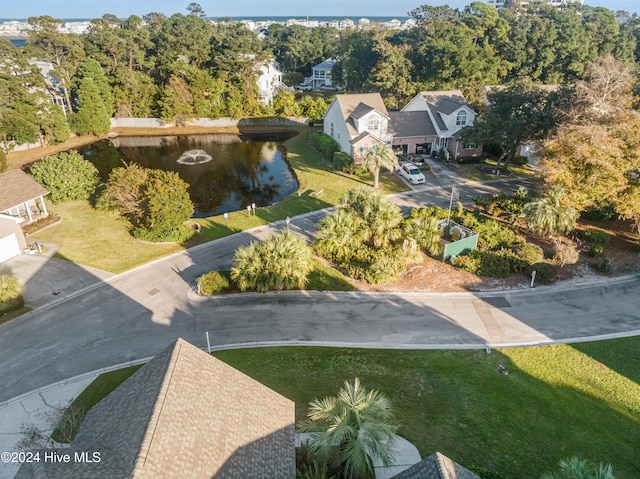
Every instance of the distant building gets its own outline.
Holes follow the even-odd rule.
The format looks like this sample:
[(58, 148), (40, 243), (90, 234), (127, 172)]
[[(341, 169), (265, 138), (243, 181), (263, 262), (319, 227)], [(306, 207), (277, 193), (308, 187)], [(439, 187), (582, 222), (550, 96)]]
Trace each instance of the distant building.
[(401, 20), (396, 19), (392, 19), (392, 20), (383, 23), (382, 26), (383, 29), (400, 29), (402, 24)]
[[(521, 5), (527, 5), (532, 2), (526, 0), (486, 0), (488, 4), (497, 8), (503, 8), (509, 4), (509, 3), (513, 3)], [(583, 6), (585, 0), (535, 0), (537, 1), (541, 1), (555, 7), (559, 7), (566, 6), (572, 3), (578, 3)]]
[(335, 60), (330, 58), (312, 67), (312, 76), (305, 78), (305, 83), (311, 85), (315, 90), (323, 85), (332, 86), (332, 69), (335, 64)]
[(283, 88), (287, 88), (282, 81), (282, 73), (279, 64), (274, 61), (268, 62), (259, 62), (255, 67), (260, 71), (260, 75), (257, 81), (261, 103), (267, 105), (271, 103), (279, 90)]

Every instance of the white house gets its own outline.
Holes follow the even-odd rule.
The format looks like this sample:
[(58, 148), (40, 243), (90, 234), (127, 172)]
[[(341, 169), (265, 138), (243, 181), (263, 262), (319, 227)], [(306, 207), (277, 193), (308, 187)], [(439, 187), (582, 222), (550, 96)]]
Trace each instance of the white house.
[(457, 90), (448, 91), (427, 91), (418, 93), (401, 111), (392, 114), (392, 120), (395, 133), (393, 141), (394, 149), (406, 153), (428, 153), (445, 149), (445, 155), (450, 155), (456, 158), (460, 156), (475, 156), (481, 152), (477, 145), (463, 143), (460, 138), (463, 131), (472, 126), (475, 120), (476, 114), (466, 101), (461, 91)]
[(305, 79), (305, 83), (311, 85), (314, 89), (318, 88), (323, 85), (332, 85), (332, 78), (331, 78), (333, 66), (334, 66), (336, 61), (330, 58), (312, 67), (312, 76)]
[(356, 162), (358, 158), (366, 148), (378, 143), (391, 143), (393, 132), (390, 126), (390, 116), (379, 93), (369, 93), (365, 94), (337, 94), (323, 118), (324, 124), (324, 133), (332, 137), (338, 144), (341, 150), (353, 157)]
[(282, 73), (277, 62), (273, 61), (269, 62), (259, 62), (255, 67), (261, 72), (257, 82), (261, 102), (266, 105), (270, 104), (279, 90), (286, 87), (282, 81)]

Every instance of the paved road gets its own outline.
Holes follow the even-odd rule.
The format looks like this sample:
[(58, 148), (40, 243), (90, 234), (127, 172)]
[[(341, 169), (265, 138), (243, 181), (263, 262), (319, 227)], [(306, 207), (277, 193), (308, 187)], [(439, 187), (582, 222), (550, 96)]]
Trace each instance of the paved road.
[[(635, 278), (607, 286), (599, 285), (561, 290), (557, 288), (537, 288), (532, 291), (484, 294), (452, 294), (283, 293), (270, 295), (248, 295), (201, 301), (190, 297), (196, 277), (213, 269), (228, 268), (233, 253), (239, 245), (267, 235), (285, 224), (280, 223), (230, 237), (177, 254), (105, 281), (96, 279), (96, 286), (49, 307), (44, 307), (0, 327), (0, 401), (88, 371), (154, 355), (179, 336), (200, 346), (205, 346), (205, 331), (209, 331), (213, 345), (236, 343), (260, 343), (286, 340), (303, 343), (361, 345), (384, 347), (476, 347), (538, 343), (613, 334), (640, 334), (640, 282)], [(396, 201), (406, 207), (448, 201), (447, 191), (432, 189), (397, 197)], [(322, 211), (293, 219), (290, 227), (301, 235), (312, 236)], [(498, 187), (498, 183), (491, 185), (464, 185), (461, 197)]]

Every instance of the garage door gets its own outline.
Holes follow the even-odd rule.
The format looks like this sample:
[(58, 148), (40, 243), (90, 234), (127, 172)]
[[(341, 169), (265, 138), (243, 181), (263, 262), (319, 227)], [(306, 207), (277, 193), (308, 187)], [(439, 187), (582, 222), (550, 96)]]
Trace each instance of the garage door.
[(1, 263), (17, 255), (21, 255), (20, 247), (16, 237), (15, 233), (10, 234), (10, 235), (0, 239), (0, 263)]

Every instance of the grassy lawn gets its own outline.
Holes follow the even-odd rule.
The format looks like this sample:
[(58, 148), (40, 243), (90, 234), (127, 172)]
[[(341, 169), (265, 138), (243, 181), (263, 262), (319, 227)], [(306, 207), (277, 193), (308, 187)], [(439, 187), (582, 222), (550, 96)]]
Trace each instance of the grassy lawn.
[(61, 222), (32, 235), (31, 238), (57, 244), (60, 248), (56, 256), (73, 262), (116, 273), (120, 273), (132, 267), (180, 250), (181, 246), (177, 245), (149, 244), (138, 242), (128, 232), (128, 223), (115, 213), (94, 209), (89, 202), (77, 201), (52, 206), (50, 210), (64, 218)]
[[(499, 177), (482, 173), (477, 170), (478, 166), (488, 165), (492, 166), (496, 166), (496, 161), (491, 159), (485, 159), (483, 163), (469, 164), (458, 164), (452, 163), (450, 166), (453, 170), (461, 176), (470, 180), (479, 181), (486, 181), (501, 178), (506, 178), (503, 176)], [(513, 174), (507, 178), (526, 178), (534, 175), (534, 171), (529, 167), (514, 164), (510, 164), (509, 167)]]
[[(640, 442), (640, 338), (628, 338), (604, 342), (497, 350), (489, 354), (483, 351), (406, 351), (295, 347), (220, 351), (214, 355), (294, 401), (298, 420), (305, 416), (308, 400), (336, 393), (344, 380), (359, 376), (366, 387), (381, 390), (391, 399), (401, 424), (400, 433), (415, 444), (423, 457), (439, 450), (461, 464), (481, 466), (499, 474), (504, 479), (538, 479), (545, 471), (554, 470), (559, 460), (574, 455), (597, 462), (611, 463), (619, 479), (640, 478), (640, 465), (637, 460), (637, 446)], [(77, 400), (93, 405), (127, 375), (119, 371), (99, 377)], [(499, 373), (499, 364), (509, 371), (508, 375)]]
[[(128, 224), (113, 213), (96, 210), (87, 202), (74, 202), (53, 206), (49, 209), (63, 217), (62, 222), (31, 236), (36, 239), (60, 245), (59, 256), (70, 261), (115, 273), (119, 273), (184, 248), (179, 245), (156, 245), (137, 243), (128, 231)], [(286, 142), (287, 158), (295, 171), (300, 185), (300, 198), (295, 194), (268, 208), (258, 208), (255, 216), (248, 217), (246, 210), (230, 213), (227, 225), (222, 216), (196, 220), (202, 225), (202, 232), (185, 245), (189, 247), (254, 227), (337, 204), (340, 198), (348, 189), (364, 184), (372, 184), (372, 175), (351, 176), (333, 172), (331, 163), (323, 159), (321, 155), (308, 144), (308, 134), (316, 130), (312, 128), (293, 128), (300, 134)], [(381, 185), (386, 193), (394, 193), (407, 190), (405, 186), (394, 173), (381, 174)], [(321, 190), (321, 195), (311, 195)]]

